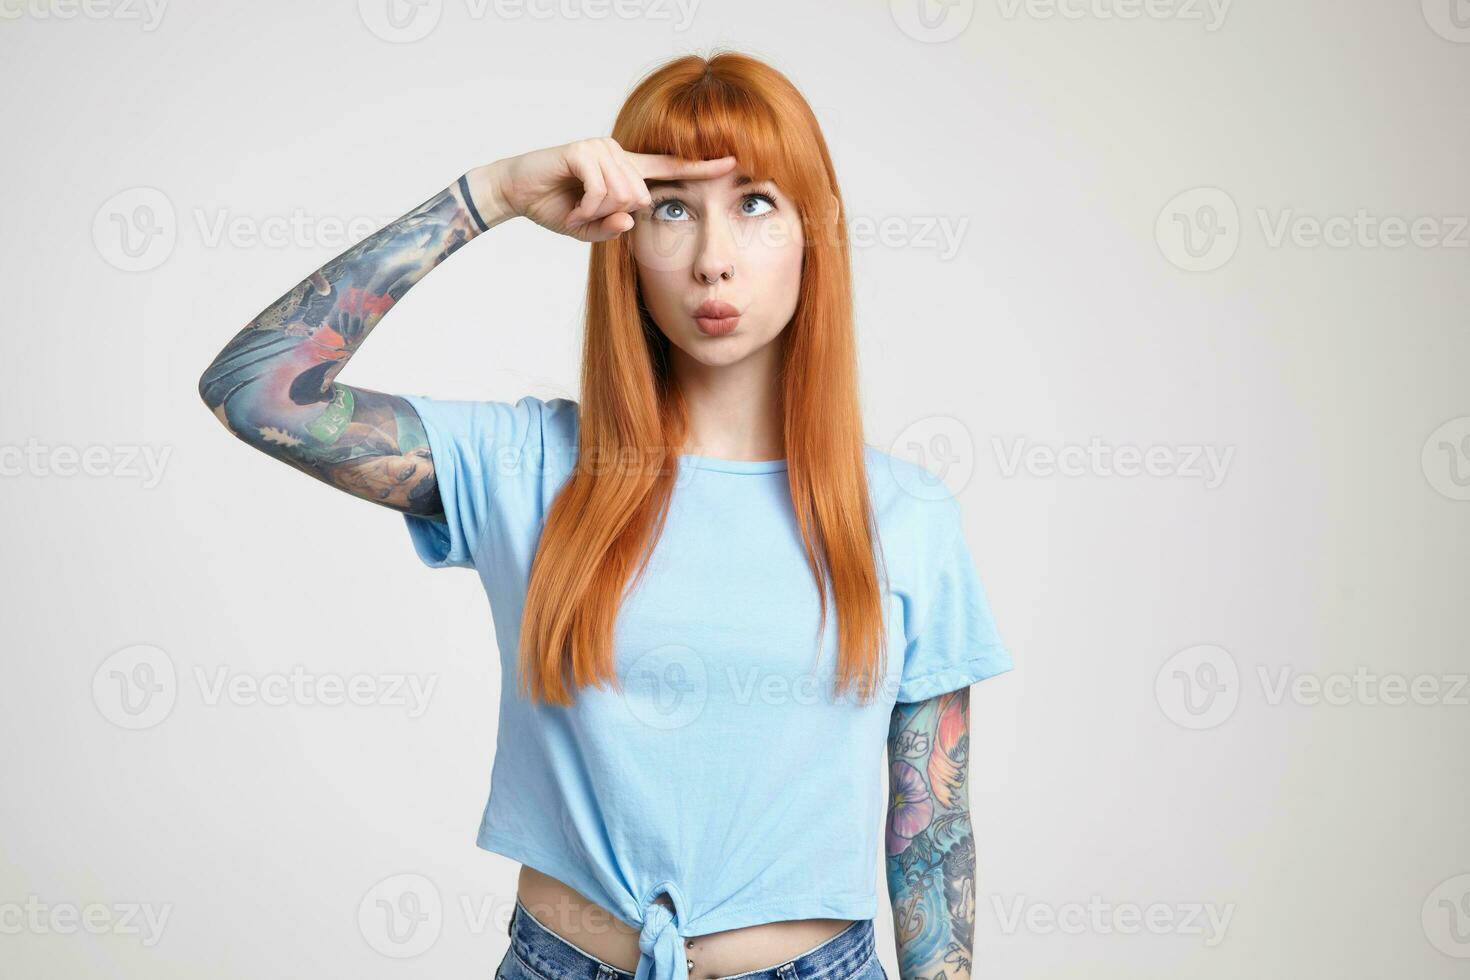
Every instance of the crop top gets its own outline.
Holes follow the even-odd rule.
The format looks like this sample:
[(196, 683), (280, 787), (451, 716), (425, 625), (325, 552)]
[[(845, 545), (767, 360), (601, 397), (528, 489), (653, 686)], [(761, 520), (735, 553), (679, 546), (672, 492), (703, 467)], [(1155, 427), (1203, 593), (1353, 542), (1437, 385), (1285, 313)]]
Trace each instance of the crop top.
[(572, 400), (462, 401), (406, 396), (422, 420), (435, 466), (445, 521), (405, 514), (415, 552), (427, 566), (476, 568), (489, 600), (501, 665), (498, 730), (489, 797), (477, 832), (477, 846), (545, 872), (640, 930), (637, 980), (688, 980), (682, 939), (771, 921), (813, 918), (868, 919), (876, 915), (875, 869), (884, 838), (884, 752), (894, 703), (924, 700), (1012, 669), (965, 541), (958, 502), (927, 470), (868, 446), (863, 450), (881, 548), (879, 572), (888, 650), (886, 677), (869, 704), (862, 705), (857, 689), (834, 696), (836, 613), (831, 601), (818, 657), (819, 598), (792, 508), (785, 460), (744, 461), (683, 454), (663, 531), (642, 580), (626, 594), (613, 628), (614, 665), (623, 690), (583, 686), (571, 707), (536, 705), (519, 695), (517, 648), (531, 565), (550, 504), (576, 465), (578, 404)]

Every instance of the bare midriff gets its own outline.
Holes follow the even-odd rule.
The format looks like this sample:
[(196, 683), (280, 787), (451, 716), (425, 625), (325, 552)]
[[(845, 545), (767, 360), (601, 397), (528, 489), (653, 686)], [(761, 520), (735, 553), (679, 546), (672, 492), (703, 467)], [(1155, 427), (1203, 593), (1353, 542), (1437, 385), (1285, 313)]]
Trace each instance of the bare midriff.
[[(518, 899), (538, 922), (591, 956), (629, 973), (635, 972), (640, 958), (639, 930), (555, 878), (523, 864), (518, 879)], [(710, 980), (782, 965), (843, 931), (853, 920), (824, 918), (769, 922), (685, 939), (683, 944), (690, 980)], [(669, 906), (666, 895), (659, 900)]]

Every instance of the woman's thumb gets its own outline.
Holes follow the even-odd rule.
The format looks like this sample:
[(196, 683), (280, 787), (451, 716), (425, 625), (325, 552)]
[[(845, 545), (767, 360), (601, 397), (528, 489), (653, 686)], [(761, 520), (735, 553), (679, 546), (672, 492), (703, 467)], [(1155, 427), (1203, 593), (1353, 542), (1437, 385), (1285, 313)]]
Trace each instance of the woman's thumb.
[(616, 237), (632, 228), (636, 222), (632, 215), (625, 212), (614, 212), (600, 220), (597, 225), (596, 236), (590, 240), (599, 241), (605, 241)]

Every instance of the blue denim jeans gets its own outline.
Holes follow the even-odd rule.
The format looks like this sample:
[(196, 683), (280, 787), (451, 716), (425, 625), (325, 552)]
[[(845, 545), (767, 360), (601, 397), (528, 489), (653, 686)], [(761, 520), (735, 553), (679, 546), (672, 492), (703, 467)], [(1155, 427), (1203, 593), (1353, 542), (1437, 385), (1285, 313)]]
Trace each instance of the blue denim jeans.
[[(495, 974), (495, 980), (632, 980), (634, 973), (612, 966), (586, 953), (540, 923), (517, 898), (508, 928), (510, 945)], [(782, 964), (735, 975), (740, 980), (889, 980), (876, 953), (873, 919), (857, 920), (833, 937)]]

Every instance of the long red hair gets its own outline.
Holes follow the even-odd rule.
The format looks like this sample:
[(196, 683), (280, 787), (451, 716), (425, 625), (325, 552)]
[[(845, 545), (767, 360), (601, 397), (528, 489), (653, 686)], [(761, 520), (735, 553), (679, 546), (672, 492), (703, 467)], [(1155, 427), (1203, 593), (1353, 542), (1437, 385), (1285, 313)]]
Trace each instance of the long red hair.
[[(838, 617), (837, 689), (857, 684), (866, 699), (885, 671), (886, 647), (877, 565), (875, 523), (868, 495), (853, 324), (851, 281), (845, 214), (833, 167), (819, 124), (804, 98), (783, 74), (753, 57), (725, 51), (712, 57), (682, 56), (647, 74), (625, 101), (610, 135), (626, 150), (701, 159), (735, 155), (740, 169), (755, 179), (774, 179), (799, 208), (805, 240), (798, 307), (780, 337), (783, 428), (791, 499), (821, 603), (815, 638), (824, 632), (831, 601)], [(531, 572), (520, 637), (520, 684), (523, 695), (552, 704), (570, 705), (575, 687), (617, 681), (612, 645), (614, 623), (624, 595), (641, 577), (663, 527), (687, 427), (685, 400), (668, 375), (668, 342), (644, 309), (627, 234), (591, 246), (582, 368), (577, 464), (550, 507)]]

